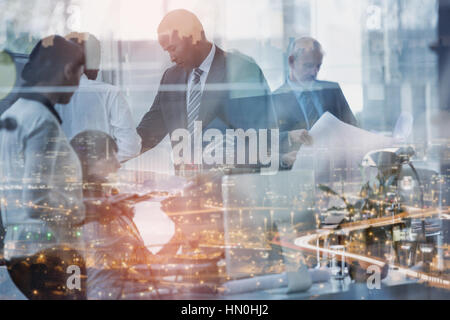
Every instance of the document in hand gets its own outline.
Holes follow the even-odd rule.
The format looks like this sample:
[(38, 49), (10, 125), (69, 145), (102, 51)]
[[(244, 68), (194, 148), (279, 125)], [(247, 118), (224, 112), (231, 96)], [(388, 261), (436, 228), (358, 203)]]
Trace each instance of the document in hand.
[(360, 166), (364, 156), (369, 152), (375, 150), (395, 146), (395, 139), (374, 133), (369, 132), (342, 122), (330, 113), (326, 111), (309, 132), (313, 139), (313, 146), (302, 146), (297, 155), (297, 159), (293, 166), (293, 170), (301, 170), (310, 169), (315, 171), (316, 183), (329, 183), (341, 181), (349, 182), (353, 182), (361, 180), (361, 173)]

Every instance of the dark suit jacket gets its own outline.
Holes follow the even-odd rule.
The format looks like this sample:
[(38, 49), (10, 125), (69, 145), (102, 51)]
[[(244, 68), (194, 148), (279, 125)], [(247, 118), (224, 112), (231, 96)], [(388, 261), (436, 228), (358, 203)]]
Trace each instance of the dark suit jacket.
[[(303, 112), (293, 91), (288, 83), (286, 83), (273, 93), (273, 101), (275, 110), (278, 120), (278, 124), (281, 134), (281, 146), (280, 144), (281, 153), (289, 152), (289, 145), (287, 139), (287, 132), (292, 130), (307, 129), (307, 124)], [(338, 83), (322, 81), (316, 81), (313, 88), (318, 103), (322, 106), (324, 113), (328, 111), (340, 120), (346, 123), (357, 126), (357, 122), (350, 108)]]
[[(227, 53), (216, 46), (216, 52), (206, 82), (202, 97), (198, 120), (203, 122), (203, 130), (211, 128), (218, 129), (224, 133), (226, 129), (273, 128), (277, 126), (269, 89), (262, 71), (253, 60), (239, 53)], [(142, 139), (142, 153), (154, 147), (167, 135), (180, 128), (187, 128), (187, 109), (186, 102), (188, 73), (177, 65), (166, 70), (161, 81), (161, 86), (151, 108), (144, 116), (137, 129)]]

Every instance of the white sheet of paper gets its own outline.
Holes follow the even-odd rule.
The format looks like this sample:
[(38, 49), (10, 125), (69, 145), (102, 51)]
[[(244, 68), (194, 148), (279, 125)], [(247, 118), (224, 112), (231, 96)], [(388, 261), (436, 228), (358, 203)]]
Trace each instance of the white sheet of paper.
[[(353, 181), (361, 177), (360, 169), (360, 165), (364, 156), (371, 151), (395, 146), (395, 139), (374, 133), (369, 132), (345, 123), (338, 119), (330, 113), (326, 111), (309, 132), (313, 139), (313, 146), (302, 146), (297, 155), (297, 159), (293, 166), (293, 170), (311, 169), (315, 170), (316, 182), (323, 183), (337, 181), (341, 178), (348, 182)], [(335, 177), (341, 173), (341, 177)]]
[(130, 160), (123, 164), (122, 169), (132, 171), (146, 171), (159, 173), (171, 175), (175, 175), (175, 171), (172, 156), (172, 148), (169, 135), (167, 135), (156, 147), (135, 158)]

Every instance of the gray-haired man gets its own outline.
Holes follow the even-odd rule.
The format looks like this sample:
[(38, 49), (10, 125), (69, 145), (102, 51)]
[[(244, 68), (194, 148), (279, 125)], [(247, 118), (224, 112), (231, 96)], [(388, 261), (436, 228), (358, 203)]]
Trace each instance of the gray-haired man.
[(338, 83), (317, 80), (317, 75), (321, 67), (324, 55), (322, 47), (318, 41), (309, 37), (303, 37), (294, 41), (288, 52), (289, 75), (286, 83), (273, 93), (273, 100), (280, 130), (282, 132), (281, 143), (282, 164), (286, 168), (290, 168), (295, 160), (296, 154), (302, 144), (311, 144), (312, 140), (308, 133), (315, 123), (325, 112), (329, 112), (342, 121), (352, 125), (356, 125), (356, 120), (350, 108)]

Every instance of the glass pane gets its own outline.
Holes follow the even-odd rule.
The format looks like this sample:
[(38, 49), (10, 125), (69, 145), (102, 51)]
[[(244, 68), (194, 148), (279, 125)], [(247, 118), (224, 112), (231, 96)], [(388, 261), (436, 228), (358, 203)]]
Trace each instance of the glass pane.
[[(445, 92), (443, 49), (438, 44), (439, 0), (76, 0), (0, 0), (0, 192), (4, 259), (10, 268), (0, 265), (0, 298), (31, 298), (48, 293), (11, 281), (23, 259), (52, 268), (43, 258), (83, 260), (87, 276), (82, 298), (97, 299), (143, 298), (292, 299), (324, 298), (373, 299), (447, 298), (450, 287), (448, 269), (449, 134)], [(60, 228), (71, 241), (60, 241), (47, 215), (59, 221), (61, 209), (70, 217), (79, 212), (88, 217), (76, 228), (71, 222)], [(35, 249), (55, 246), (56, 257)], [(112, 207), (118, 216), (104, 217)], [(120, 289), (104, 273), (122, 283)], [(75, 251), (61, 249), (61, 242)]]

